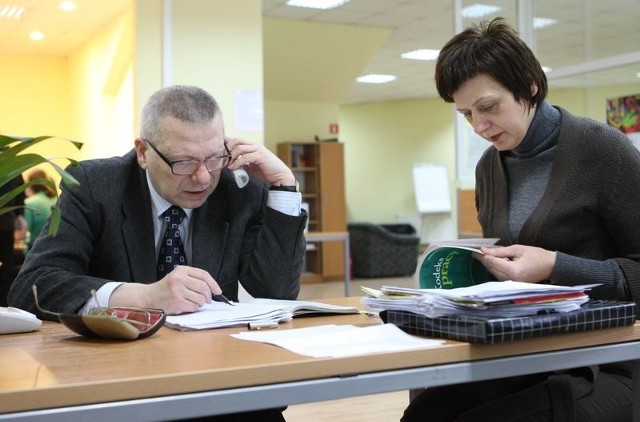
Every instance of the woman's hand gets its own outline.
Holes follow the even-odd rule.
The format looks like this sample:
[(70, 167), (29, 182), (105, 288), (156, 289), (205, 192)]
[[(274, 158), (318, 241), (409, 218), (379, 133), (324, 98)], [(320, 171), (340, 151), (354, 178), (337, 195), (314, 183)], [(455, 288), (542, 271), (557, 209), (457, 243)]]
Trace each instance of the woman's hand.
[(505, 247), (481, 247), (484, 255), (476, 254), (477, 259), (496, 277), (500, 280), (510, 280), (524, 282), (537, 283), (549, 279), (555, 264), (556, 256), (556, 252), (550, 251), (537, 247), (516, 244)]

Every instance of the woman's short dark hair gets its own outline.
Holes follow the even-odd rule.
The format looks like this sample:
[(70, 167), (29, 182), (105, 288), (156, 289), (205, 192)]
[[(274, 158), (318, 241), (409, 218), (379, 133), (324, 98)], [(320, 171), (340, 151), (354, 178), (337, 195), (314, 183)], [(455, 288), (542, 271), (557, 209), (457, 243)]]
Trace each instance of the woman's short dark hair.
[[(436, 63), (435, 80), (438, 92), (441, 98), (450, 103), (454, 102), (453, 95), (465, 81), (482, 74), (490, 76), (512, 93), (516, 101), (525, 100), (530, 108), (541, 103), (545, 99), (548, 89), (546, 76), (539, 62), (532, 51), (513, 28), (507, 24), (504, 18), (498, 17), (489, 22), (474, 24), (455, 36), (441, 49)], [(537, 92), (531, 93), (534, 83), (537, 87)]]

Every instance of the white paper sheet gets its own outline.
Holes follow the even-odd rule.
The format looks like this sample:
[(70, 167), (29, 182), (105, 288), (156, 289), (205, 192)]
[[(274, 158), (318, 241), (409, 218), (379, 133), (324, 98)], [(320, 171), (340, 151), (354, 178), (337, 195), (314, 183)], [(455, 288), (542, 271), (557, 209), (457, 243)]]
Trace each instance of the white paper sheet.
[(307, 328), (250, 332), (241, 332), (230, 336), (240, 339), (272, 344), (302, 355), (313, 357), (344, 357), (383, 352), (390, 352), (437, 347), (445, 344), (443, 340), (428, 339), (410, 335), (391, 324), (383, 324), (365, 327), (358, 327), (351, 325), (324, 325)]

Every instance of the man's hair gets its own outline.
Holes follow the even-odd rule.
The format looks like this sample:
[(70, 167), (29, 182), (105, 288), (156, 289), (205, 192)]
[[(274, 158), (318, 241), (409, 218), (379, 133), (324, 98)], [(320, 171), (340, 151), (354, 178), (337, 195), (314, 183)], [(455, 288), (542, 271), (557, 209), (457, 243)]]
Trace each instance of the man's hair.
[[(454, 102), (453, 95), (463, 83), (476, 76), (484, 74), (494, 79), (512, 93), (516, 101), (525, 100), (530, 108), (541, 103), (547, 95), (548, 87), (546, 76), (539, 62), (532, 51), (513, 28), (507, 24), (504, 18), (498, 17), (489, 22), (474, 24), (452, 38), (441, 50), (436, 63), (435, 80), (438, 92), (441, 98), (450, 103)], [(535, 83), (538, 91), (532, 94), (532, 87)]]
[(214, 98), (206, 91), (198, 87), (177, 85), (164, 88), (154, 93), (147, 101), (142, 109), (140, 131), (141, 138), (156, 141), (161, 141), (160, 124), (162, 118), (169, 116), (184, 122), (196, 124), (205, 124), (211, 122), (220, 111), (218, 104)]

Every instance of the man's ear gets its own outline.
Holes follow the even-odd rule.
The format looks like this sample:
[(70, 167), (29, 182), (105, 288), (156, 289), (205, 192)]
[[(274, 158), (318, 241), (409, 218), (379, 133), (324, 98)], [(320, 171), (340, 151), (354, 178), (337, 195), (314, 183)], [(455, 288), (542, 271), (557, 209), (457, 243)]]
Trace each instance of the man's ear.
[(532, 82), (531, 85), (531, 95), (532, 97), (536, 95), (538, 91), (538, 87), (536, 83)]
[(146, 156), (145, 154), (148, 148), (147, 147), (146, 143), (140, 138), (136, 138), (134, 142), (134, 147), (136, 151), (137, 160), (141, 168), (146, 169), (147, 167), (147, 163)]

